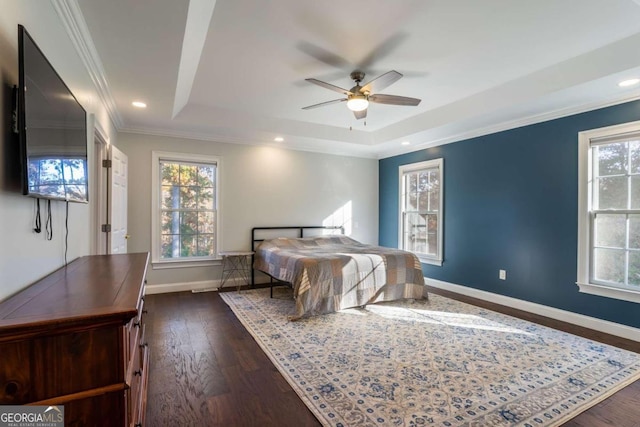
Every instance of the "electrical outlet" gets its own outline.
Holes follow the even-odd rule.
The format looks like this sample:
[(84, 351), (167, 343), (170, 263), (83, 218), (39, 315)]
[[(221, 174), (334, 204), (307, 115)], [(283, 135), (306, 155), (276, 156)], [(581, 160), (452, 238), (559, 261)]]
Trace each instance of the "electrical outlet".
[(499, 270), (499, 279), (504, 280), (506, 280), (506, 270)]

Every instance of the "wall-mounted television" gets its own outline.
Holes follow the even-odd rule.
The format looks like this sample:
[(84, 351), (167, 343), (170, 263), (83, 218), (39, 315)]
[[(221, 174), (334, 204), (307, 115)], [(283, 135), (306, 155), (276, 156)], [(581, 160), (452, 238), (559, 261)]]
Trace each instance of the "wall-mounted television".
[(37, 198), (61, 200), (88, 203), (87, 132), (86, 112), (69, 89), (23, 26), (18, 25), (19, 59), (19, 84), (17, 98), (17, 129), (19, 136), (22, 166), (22, 180), (23, 194)]

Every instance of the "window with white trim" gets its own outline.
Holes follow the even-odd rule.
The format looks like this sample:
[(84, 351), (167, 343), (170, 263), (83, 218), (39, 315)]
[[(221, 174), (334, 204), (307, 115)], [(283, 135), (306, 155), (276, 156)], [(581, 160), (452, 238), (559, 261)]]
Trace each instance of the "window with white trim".
[(580, 133), (579, 142), (580, 165), (579, 174), (579, 222), (578, 283), (580, 291), (625, 300), (640, 302), (640, 121)]
[(197, 262), (215, 260), (218, 256), (218, 223), (219, 173), (220, 159), (216, 157), (175, 153), (153, 152), (152, 243), (152, 259), (154, 263)]
[(443, 158), (400, 166), (399, 171), (400, 194), (399, 231), (399, 248), (415, 253), (422, 262), (437, 265), (442, 265), (443, 255)]

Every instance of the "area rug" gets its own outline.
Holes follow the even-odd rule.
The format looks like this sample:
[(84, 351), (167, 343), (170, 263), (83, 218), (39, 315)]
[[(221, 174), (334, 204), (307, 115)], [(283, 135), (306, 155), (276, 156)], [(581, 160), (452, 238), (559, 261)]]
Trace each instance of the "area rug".
[(220, 295), (305, 403), (324, 426), (370, 426), (558, 426), (609, 396), (640, 377), (640, 355), (433, 294), (427, 300), (384, 303), (290, 322), (286, 319), (295, 309), (290, 289), (275, 288), (274, 298), (269, 298), (269, 289), (222, 293)]

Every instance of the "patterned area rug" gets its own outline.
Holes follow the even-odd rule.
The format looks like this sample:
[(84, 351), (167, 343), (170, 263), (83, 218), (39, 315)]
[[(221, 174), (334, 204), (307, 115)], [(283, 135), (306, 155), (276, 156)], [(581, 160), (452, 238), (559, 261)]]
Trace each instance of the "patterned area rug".
[(433, 294), (427, 300), (385, 303), (289, 322), (286, 317), (295, 310), (290, 289), (276, 288), (272, 300), (267, 289), (220, 293), (222, 297), (299, 395), (324, 426), (358, 426), (557, 426), (582, 412), (640, 377), (640, 355)]

